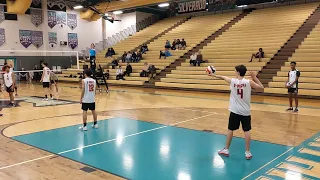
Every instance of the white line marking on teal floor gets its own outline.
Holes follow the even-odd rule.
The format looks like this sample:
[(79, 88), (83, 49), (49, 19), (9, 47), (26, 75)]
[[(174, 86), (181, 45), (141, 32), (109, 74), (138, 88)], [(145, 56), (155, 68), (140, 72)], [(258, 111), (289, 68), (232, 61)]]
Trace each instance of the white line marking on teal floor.
[[(213, 113), (190, 119), (167, 125), (143, 131), (128, 135), (127, 135), (122, 138), (126, 138), (153, 131), (169, 127), (184, 123), (192, 121), (203, 118), (214, 115)], [(115, 138), (113, 139), (107, 140), (92, 144), (81, 147), (76, 148), (61, 152), (57, 153), (59, 155), (74, 151), (90, 147), (98, 145), (107, 143), (112, 142), (117, 140), (117, 138)], [(45, 156), (18, 163), (2, 167), (0, 167), (0, 170), (5, 169), (16, 166), (20, 165), (25, 164), (43, 159), (45, 159), (56, 155), (54, 154), (46, 156)]]

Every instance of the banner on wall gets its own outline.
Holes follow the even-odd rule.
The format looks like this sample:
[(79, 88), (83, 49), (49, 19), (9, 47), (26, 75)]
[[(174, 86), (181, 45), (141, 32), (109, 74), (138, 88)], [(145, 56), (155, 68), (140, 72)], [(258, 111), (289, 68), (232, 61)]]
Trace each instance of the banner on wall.
[(49, 43), (49, 47), (52, 48), (56, 47), (56, 46), (58, 43), (57, 37), (57, 33), (55, 32), (48, 32)]
[(1, 28), (0, 29), (0, 46), (2, 46), (5, 42), (5, 29)]
[(31, 35), (32, 34), (30, 30), (19, 30), (19, 35), (20, 43), (26, 48), (27, 48), (32, 44)]
[(42, 5), (41, 0), (32, 0), (31, 6), (29, 7), (33, 8), (42, 9)]
[(60, 28), (63, 28), (66, 24), (66, 13), (64, 12), (57, 11), (56, 14), (56, 21)]
[(31, 18), (31, 22), (37, 27), (41, 24), (42, 24), (42, 10), (40, 9), (30, 9)]
[(31, 31), (31, 40), (33, 45), (37, 48), (41, 47), (43, 44), (43, 32), (41, 31)]
[(76, 33), (68, 33), (68, 43), (69, 47), (72, 47), (70, 48), (75, 49), (78, 45), (78, 38)]
[(179, 2), (178, 5), (178, 12), (179, 14), (184, 13), (188, 13), (193, 12), (202, 11), (206, 10), (206, 0), (192, 0), (194, 1), (189, 1)]
[(66, 11), (66, 5), (65, 0), (47, 0), (47, 8), (50, 10), (65, 11)]
[(51, 29), (52, 28), (57, 24), (56, 16), (56, 12), (54, 11), (48, 11), (48, 25)]
[(4, 5), (0, 5), (0, 23), (4, 21), (5, 19), (4, 9)]
[(32, 3), (36, 6), (40, 5), (41, 4), (41, 0), (32, 0)]
[(77, 26), (77, 15), (75, 14), (71, 14), (67, 13), (67, 24), (71, 30), (74, 30)]

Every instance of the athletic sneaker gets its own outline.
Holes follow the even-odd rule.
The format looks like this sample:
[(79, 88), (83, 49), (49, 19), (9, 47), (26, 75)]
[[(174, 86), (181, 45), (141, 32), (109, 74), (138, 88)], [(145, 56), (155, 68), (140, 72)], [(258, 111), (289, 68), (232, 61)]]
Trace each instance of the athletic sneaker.
[(48, 101), (48, 98), (44, 98), (43, 101)]
[(291, 107), (286, 110), (287, 111), (292, 111), (294, 109)]
[(96, 125), (92, 124), (92, 128), (97, 129), (98, 129), (98, 124), (94, 124)]
[(292, 112), (298, 112), (298, 108), (294, 108), (296, 109)]
[(228, 157), (229, 155), (229, 150), (225, 148), (221, 150), (217, 153), (220, 155), (222, 155)]
[(82, 126), (78, 128), (80, 129), (78, 130), (87, 131), (87, 127), (86, 126)]
[(252, 155), (250, 151), (246, 151), (245, 154), (246, 159), (249, 160), (252, 158)]
[(51, 97), (51, 100), (54, 100), (54, 97)]

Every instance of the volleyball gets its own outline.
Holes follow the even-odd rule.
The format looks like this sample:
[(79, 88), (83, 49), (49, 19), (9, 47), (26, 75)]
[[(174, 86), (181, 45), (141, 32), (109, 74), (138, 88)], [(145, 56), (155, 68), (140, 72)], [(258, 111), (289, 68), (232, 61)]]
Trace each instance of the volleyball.
[(289, 88), (290, 86), (290, 82), (288, 82), (287, 84), (286, 82), (286, 87)]
[(206, 73), (210, 74), (214, 74), (216, 72), (216, 68), (215, 70), (214, 66), (208, 66), (206, 69)]

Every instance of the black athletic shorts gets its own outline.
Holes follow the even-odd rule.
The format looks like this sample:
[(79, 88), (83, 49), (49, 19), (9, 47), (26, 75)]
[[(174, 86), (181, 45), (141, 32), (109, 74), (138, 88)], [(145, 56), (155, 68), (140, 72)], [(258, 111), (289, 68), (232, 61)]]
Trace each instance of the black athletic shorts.
[(14, 92), (14, 88), (13, 90), (11, 85), (10, 87), (6, 87), (6, 91), (9, 93), (12, 92)]
[(95, 103), (82, 103), (82, 108), (80, 108), (84, 111), (87, 111), (88, 109), (91, 110), (95, 110)]
[(50, 87), (50, 83), (48, 82), (43, 82), (43, 88), (49, 88)]
[(288, 93), (298, 93), (298, 88), (288, 88)]
[(239, 129), (240, 125), (240, 121), (242, 126), (243, 131), (250, 131), (251, 129), (251, 116), (244, 116), (236, 114), (232, 112), (230, 112), (229, 120), (228, 129), (233, 131)]

